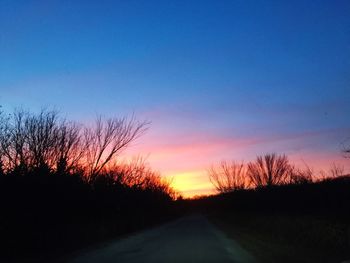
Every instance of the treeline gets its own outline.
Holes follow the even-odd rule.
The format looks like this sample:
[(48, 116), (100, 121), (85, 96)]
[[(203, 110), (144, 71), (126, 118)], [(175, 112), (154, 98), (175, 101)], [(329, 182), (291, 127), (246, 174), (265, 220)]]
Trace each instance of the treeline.
[[(213, 166), (208, 171), (209, 177), (219, 194), (190, 200), (186, 203), (189, 210), (197, 210), (206, 214), (230, 233), (249, 250), (255, 253), (260, 262), (298, 262), (304, 260), (308, 262), (341, 262), (349, 259), (350, 229), (350, 175), (344, 174), (344, 168), (333, 163), (328, 172), (315, 173), (306, 163), (303, 168), (298, 168), (290, 162), (286, 155), (267, 154), (245, 164), (234, 162), (223, 162)], [(266, 255), (264, 251), (269, 251)]]
[(344, 174), (344, 168), (339, 165), (333, 164), (328, 173), (322, 172), (316, 176), (312, 168), (305, 164), (303, 169), (297, 168), (291, 163), (286, 155), (271, 154), (267, 154), (263, 156), (259, 156), (253, 161), (246, 163), (229, 162), (223, 161), (217, 165), (213, 165), (208, 171), (208, 175), (218, 194), (210, 196), (204, 196), (196, 198), (187, 202), (189, 209), (198, 209), (202, 211), (242, 212), (251, 214), (253, 216), (259, 214), (286, 214), (320, 216), (330, 218), (338, 218), (345, 221), (350, 218), (350, 211), (349, 207), (350, 199), (350, 175)]
[(350, 175), (345, 175), (343, 166), (333, 164), (330, 169), (328, 174), (323, 172), (319, 175), (315, 175), (314, 171), (307, 165), (302, 169), (296, 167), (291, 163), (286, 155), (266, 154), (267, 155), (257, 157), (255, 161), (252, 161), (246, 164), (242, 163), (224, 161), (217, 165), (211, 167), (208, 171), (210, 180), (219, 194), (215, 196), (201, 198), (200, 203), (207, 208), (244, 211), (252, 213), (258, 212), (267, 213), (276, 213), (321, 214), (327, 216), (343, 215), (347, 217), (350, 216), (350, 210), (348, 205), (350, 201)]
[(172, 215), (172, 202), (176, 194), (167, 181), (149, 167), (141, 157), (126, 163), (119, 162), (121, 152), (148, 129), (148, 122), (138, 122), (134, 117), (104, 119), (100, 117), (92, 124), (86, 126), (60, 118), (56, 111), (44, 110), (37, 114), (22, 110), (17, 110), (11, 114), (0, 113), (0, 206), (1, 212), (0, 219), (1, 257), (9, 259), (30, 258), (40, 261), (39, 254), (44, 262), (49, 255), (61, 254), (72, 249), (160, 222)]
[(296, 168), (296, 166), (291, 163), (286, 155), (277, 155), (276, 153), (272, 153), (257, 157), (255, 161), (252, 161), (246, 164), (233, 161), (229, 162), (223, 160), (219, 165), (214, 165), (208, 170), (209, 178), (218, 193), (224, 193), (231, 192), (237, 190), (258, 188), (285, 185), (290, 185), (309, 184), (315, 182), (325, 181), (344, 176), (344, 167), (333, 163), (328, 174), (322, 170), (319, 176), (316, 176), (312, 168), (311, 168), (306, 164), (304, 164), (304, 168)]
[(208, 197), (201, 197), (192, 201), (196, 208), (207, 211), (246, 212), (254, 215), (255, 213), (268, 214), (289, 214), (311, 216), (309, 215), (323, 216), (331, 218), (337, 218), (347, 220), (350, 218), (350, 211), (349, 207), (350, 197), (350, 176), (344, 176), (337, 178), (317, 181), (312, 183), (298, 184), (287, 184), (261, 187), (257, 188), (237, 190)]

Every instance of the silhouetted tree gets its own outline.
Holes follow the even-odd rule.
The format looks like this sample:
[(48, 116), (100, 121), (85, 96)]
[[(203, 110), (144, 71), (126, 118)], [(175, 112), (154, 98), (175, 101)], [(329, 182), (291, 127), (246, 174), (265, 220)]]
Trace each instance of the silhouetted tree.
[(174, 199), (176, 198), (177, 194), (171, 186), (171, 181), (164, 178), (157, 172), (151, 169), (151, 168), (146, 162), (144, 158), (140, 157), (136, 157), (127, 163), (116, 163), (108, 168), (106, 170), (105, 174), (108, 174), (108, 178), (113, 178), (114, 181), (120, 184), (130, 187), (134, 189), (138, 189), (161, 193), (169, 196)]
[(147, 128), (147, 122), (138, 122), (134, 117), (130, 118), (113, 118), (105, 120), (98, 118), (94, 126), (83, 128), (75, 123), (59, 119), (57, 112), (53, 111), (42, 110), (39, 114), (35, 114), (22, 110), (17, 110), (8, 118), (4, 118), (1, 114), (0, 137), (0, 155), (4, 168), (8, 171), (12, 171), (18, 173), (25, 173), (29, 170), (42, 170), (56, 172), (60, 174), (78, 170), (83, 170), (88, 180), (91, 180), (102, 171), (104, 167), (117, 157), (129, 144), (143, 134)]
[(32, 169), (45, 170), (50, 170), (54, 165), (54, 158), (53, 158), (58, 141), (57, 138), (59, 128), (58, 125), (58, 116), (57, 112), (51, 111), (47, 111), (43, 110), (38, 114), (36, 115), (28, 113), (24, 113), (23, 115), (25, 143), (27, 147), (28, 164)]
[(54, 152), (56, 170), (58, 174), (70, 173), (70, 172), (78, 170), (81, 166), (81, 161), (84, 155), (85, 151), (85, 144), (82, 137), (81, 132), (81, 127), (74, 123), (68, 123), (64, 121), (60, 125), (57, 133), (55, 153)]
[(94, 127), (86, 128), (84, 132), (85, 150), (85, 158), (88, 181), (95, 179), (93, 178), (98, 175), (107, 164), (117, 156), (133, 141), (142, 135), (147, 129), (148, 122), (137, 122), (133, 116), (131, 119), (125, 118), (112, 118), (104, 120), (100, 117), (97, 119)]
[(5, 175), (5, 173), (3, 163), (1, 159), (0, 160), (0, 177), (4, 175)]
[(290, 164), (286, 155), (278, 155), (274, 153), (272, 154), (267, 154), (263, 156), (257, 156), (256, 161), (248, 163), (247, 174), (249, 178), (252, 185), (256, 187), (269, 186), (282, 184), (287, 182), (291, 174), (292, 168)]
[(333, 178), (334, 178), (344, 175), (344, 166), (334, 163), (332, 163), (332, 164), (329, 171), (329, 175)]
[(136, 229), (161, 220), (170, 214), (171, 201), (176, 198), (176, 193), (171, 186), (171, 182), (149, 167), (141, 157), (129, 163), (120, 163), (118, 158), (121, 152), (146, 131), (148, 123), (135, 121), (135, 117), (118, 119), (116, 118), (104, 120), (99, 117), (94, 126), (88, 127), (61, 119), (56, 111), (43, 110), (36, 114), (22, 110), (18, 110), (6, 117), (0, 110), (0, 206), (2, 210), (0, 221), (1, 234), (0, 245), (10, 255), (19, 251), (27, 250), (39, 254), (61, 245), (69, 247), (77, 241), (84, 243), (89, 235), (90, 241)]
[(1, 170), (1, 174), (2, 176), (5, 172), (4, 163), (4, 153), (2, 145), (5, 144), (6, 138), (6, 129), (7, 117), (6, 119), (0, 105), (0, 158)]
[(8, 171), (16, 171), (16, 173), (21, 174), (26, 173), (28, 169), (29, 163), (29, 148), (27, 142), (27, 136), (25, 124), (25, 120), (27, 116), (27, 113), (21, 110), (17, 110), (8, 118), (2, 120), (1, 139), (1, 147), (2, 157), (4, 165)]
[(0, 142), (1, 156), (4, 166), (8, 171), (25, 172), (28, 170), (41, 170), (66, 172), (76, 166), (83, 154), (84, 150), (81, 146), (81, 135), (77, 125), (73, 123), (69, 123), (59, 120), (57, 112), (53, 111), (42, 110), (39, 114), (35, 114), (22, 110), (17, 110), (8, 118), (1, 120), (0, 135)]
[(291, 165), (291, 169), (289, 179), (289, 184), (301, 184), (312, 183), (314, 180), (314, 172), (312, 168), (307, 164), (304, 161), (304, 168), (296, 168), (296, 167)]
[(243, 163), (237, 163), (233, 161), (229, 163), (223, 160), (219, 165), (211, 167), (208, 172), (210, 181), (215, 188), (217, 192), (221, 193), (225, 193), (230, 192), (236, 190), (245, 189), (248, 185), (246, 174), (246, 169)]

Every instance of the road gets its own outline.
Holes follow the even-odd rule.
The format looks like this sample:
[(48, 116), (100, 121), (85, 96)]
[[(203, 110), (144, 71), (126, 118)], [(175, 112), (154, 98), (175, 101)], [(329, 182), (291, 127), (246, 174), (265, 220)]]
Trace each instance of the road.
[(123, 262), (130, 263), (141, 262), (145, 263), (150, 262), (162, 262), (166, 263), (177, 262), (217, 262), (221, 263), (230, 262), (256, 262), (253, 257), (245, 251), (234, 241), (226, 238), (224, 234), (212, 224), (203, 215), (191, 215), (152, 229), (141, 232), (124, 239), (109, 243), (104, 246), (88, 252), (82, 253), (67, 261), (69, 263), (110, 263)]

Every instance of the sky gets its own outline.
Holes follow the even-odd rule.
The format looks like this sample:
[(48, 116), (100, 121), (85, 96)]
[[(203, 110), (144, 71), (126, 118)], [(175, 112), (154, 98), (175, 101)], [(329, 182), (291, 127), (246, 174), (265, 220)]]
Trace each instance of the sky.
[(350, 2), (346, 0), (310, 1), (258, 1), (242, 0), (220, 1), (132, 1), (22, 1), (0, 0), (0, 104), (5, 111), (11, 111), (18, 106), (36, 111), (43, 107), (55, 108), (68, 118), (87, 124), (98, 115), (123, 117), (134, 113), (137, 119), (151, 121), (149, 131), (125, 152), (125, 158), (135, 155), (146, 156), (150, 165), (172, 181), (174, 186), (186, 196), (211, 193), (213, 189), (208, 179), (207, 170), (210, 166), (223, 160), (251, 161), (258, 155), (272, 152), (285, 153), (297, 164), (307, 163), (317, 171), (327, 170), (333, 162), (340, 163), (350, 174), (350, 161), (341, 155), (342, 143), (350, 141)]

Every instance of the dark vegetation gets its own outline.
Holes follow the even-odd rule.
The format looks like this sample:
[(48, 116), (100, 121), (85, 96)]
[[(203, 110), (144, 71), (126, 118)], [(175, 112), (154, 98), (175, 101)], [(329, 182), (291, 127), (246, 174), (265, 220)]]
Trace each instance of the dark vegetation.
[(10, 115), (1, 114), (0, 131), (0, 248), (0, 262), (39, 261), (47, 262), (76, 249), (161, 222), (174, 216), (173, 201), (175, 194), (168, 181), (164, 180), (146, 164), (142, 158), (138, 158), (128, 163), (120, 163), (117, 158), (123, 150), (146, 131), (148, 123), (135, 121), (135, 118), (107, 119), (98, 118), (94, 124), (88, 127), (60, 119), (56, 112), (44, 110), (37, 114), (19, 110)]
[(305, 164), (305, 169), (297, 169), (289, 161), (286, 155), (269, 154), (259, 157), (254, 161), (247, 164), (232, 162), (224, 162), (209, 169), (209, 176), (219, 195), (203, 197), (188, 202), (191, 207), (207, 214), (231, 236), (240, 242), (262, 262), (339, 262), (350, 257), (350, 175), (343, 175), (344, 171), (343, 167), (333, 164), (327, 175), (315, 176), (313, 170)]
[[(341, 166), (333, 164), (328, 175), (315, 176), (313, 170), (305, 164), (305, 169), (295, 168), (285, 155), (268, 154), (246, 164), (242, 162), (223, 162), (209, 169), (209, 177), (218, 192), (216, 195), (189, 200), (178, 199), (170, 184), (148, 166), (142, 158), (137, 158), (127, 164), (119, 161), (121, 152), (145, 132), (148, 126), (148, 122), (137, 122), (135, 118), (107, 119), (98, 118), (92, 126), (86, 126), (60, 119), (56, 112), (44, 110), (38, 114), (19, 110), (10, 115), (0, 114), (0, 230), (1, 262), (36, 261), (49, 262), (74, 250), (162, 222), (182, 213), (198, 211), (204, 213), (263, 262), (336, 262), (350, 257), (350, 177), (343, 175), (344, 170)], [(344, 154), (348, 158), (349, 148), (344, 148)]]

